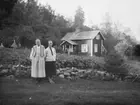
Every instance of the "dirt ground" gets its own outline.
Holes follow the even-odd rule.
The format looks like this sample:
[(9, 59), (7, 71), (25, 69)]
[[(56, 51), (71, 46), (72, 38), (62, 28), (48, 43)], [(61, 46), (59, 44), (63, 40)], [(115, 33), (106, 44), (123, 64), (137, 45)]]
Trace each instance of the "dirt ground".
[(45, 80), (44, 80), (39, 84), (37, 84), (29, 78), (23, 79), (11, 80), (3, 78), (1, 78), (0, 81), (1, 84), (0, 89), (0, 105), (140, 105), (140, 83), (122, 82), (105, 81), (93, 80), (85, 80), (69, 81), (58, 78), (55, 80), (57, 84), (50, 84)]

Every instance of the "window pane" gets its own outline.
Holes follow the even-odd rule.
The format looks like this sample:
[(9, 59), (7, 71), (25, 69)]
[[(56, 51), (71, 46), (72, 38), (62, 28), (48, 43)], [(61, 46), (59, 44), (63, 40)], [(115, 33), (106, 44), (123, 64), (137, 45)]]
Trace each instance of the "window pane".
[(98, 44), (94, 44), (94, 52), (98, 52)]
[(81, 52), (87, 52), (88, 51), (88, 47), (87, 44), (82, 44), (81, 47)]

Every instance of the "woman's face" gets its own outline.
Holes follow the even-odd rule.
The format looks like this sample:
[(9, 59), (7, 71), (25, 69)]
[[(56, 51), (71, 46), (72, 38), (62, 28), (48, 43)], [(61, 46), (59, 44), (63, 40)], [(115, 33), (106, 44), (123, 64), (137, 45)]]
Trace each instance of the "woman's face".
[(50, 41), (48, 43), (50, 48), (51, 46), (52, 48), (53, 43), (54, 42)]
[(40, 40), (36, 40), (36, 45), (41, 45), (41, 44)]

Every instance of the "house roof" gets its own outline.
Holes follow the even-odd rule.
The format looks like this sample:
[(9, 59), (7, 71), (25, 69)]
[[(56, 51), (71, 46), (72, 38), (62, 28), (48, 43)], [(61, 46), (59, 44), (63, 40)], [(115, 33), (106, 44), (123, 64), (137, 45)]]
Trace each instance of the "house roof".
[(69, 33), (71, 32), (67, 33), (61, 40), (63, 41), (64, 40), (71, 40), (69, 39), (75, 35), (75, 33), (73, 32)]
[(99, 33), (99, 31), (104, 40), (106, 39), (104, 37), (99, 30), (95, 31), (87, 31), (76, 33), (74, 32), (68, 33), (61, 39), (62, 41), (65, 40), (69, 41), (72, 40), (79, 40), (90, 39), (94, 39), (97, 35)]
[(60, 45), (61, 45), (66, 42), (70, 43), (72, 45), (76, 45), (78, 44), (73, 41), (69, 40), (67, 40), (63, 41)]
[(73, 40), (77, 40), (88, 39), (94, 39), (95, 37), (100, 31), (85, 31), (83, 32), (77, 33), (76, 35), (69, 39)]

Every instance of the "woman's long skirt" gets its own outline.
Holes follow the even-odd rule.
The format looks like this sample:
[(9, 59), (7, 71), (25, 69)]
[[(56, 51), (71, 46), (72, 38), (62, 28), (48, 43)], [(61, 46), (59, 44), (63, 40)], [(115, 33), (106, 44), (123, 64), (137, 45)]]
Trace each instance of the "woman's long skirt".
[(55, 75), (56, 75), (56, 62), (54, 61), (46, 61), (45, 64), (46, 77), (50, 77), (50, 78)]

